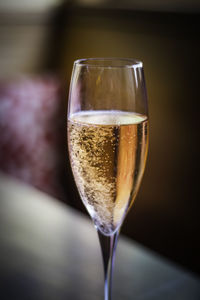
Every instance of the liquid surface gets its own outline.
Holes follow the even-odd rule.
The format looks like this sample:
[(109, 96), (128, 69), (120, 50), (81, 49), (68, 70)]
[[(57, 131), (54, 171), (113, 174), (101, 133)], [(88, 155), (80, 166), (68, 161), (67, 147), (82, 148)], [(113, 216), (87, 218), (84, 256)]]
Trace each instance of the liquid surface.
[(82, 200), (97, 227), (103, 234), (108, 235), (112, 234), (121, 224), (129, 207), (130, 207), (134, 200), (140, 184), (146, 162), (148, 138), (148, 121), (146, 116), (134, 113), (130, 113), (119, 111), (86, 111), (77, 114), (73, 114), (68, 121), (68, 139), (70, 159), (75, 180)]

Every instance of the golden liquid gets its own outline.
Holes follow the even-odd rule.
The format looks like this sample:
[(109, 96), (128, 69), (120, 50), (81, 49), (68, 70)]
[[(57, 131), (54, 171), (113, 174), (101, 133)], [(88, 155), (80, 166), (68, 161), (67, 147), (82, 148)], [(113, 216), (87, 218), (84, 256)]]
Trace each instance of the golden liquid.
[(119, 111), (87, 111), (79, 113), (73, 114), (68, 121), (68, 139), (70, 158), (74, 176), (81, 198), (89, 213), (93, 219), (96, 226), (103, 234), (108, 235), (112, 234), (121, 224), (129, 207), (131, 206), (138, 190), (144, 170), (146, 160), (148, 144), (148, 121), (146, 116), (138, 114)]

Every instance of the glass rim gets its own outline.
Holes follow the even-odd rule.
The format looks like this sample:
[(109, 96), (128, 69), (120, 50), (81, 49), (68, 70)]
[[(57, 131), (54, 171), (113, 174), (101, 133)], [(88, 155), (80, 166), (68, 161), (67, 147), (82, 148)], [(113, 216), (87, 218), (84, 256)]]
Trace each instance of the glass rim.
[[(74, 63), (75, 66), (84, 66), (98, 68), (142, 68), (143, 66), (143, 65), (142, 61), (136, 59), (128, 58), (109, 57), (100, 57), (96, 58), (84, 58), (75, 60)], [(108, 64), (108, 63), (110, 60), (110, 64)], [(111, 62), (113, 62), (113, 66), (111, 63)], [(119, 62), (119, 64), (115, 64), (118, 62)]]

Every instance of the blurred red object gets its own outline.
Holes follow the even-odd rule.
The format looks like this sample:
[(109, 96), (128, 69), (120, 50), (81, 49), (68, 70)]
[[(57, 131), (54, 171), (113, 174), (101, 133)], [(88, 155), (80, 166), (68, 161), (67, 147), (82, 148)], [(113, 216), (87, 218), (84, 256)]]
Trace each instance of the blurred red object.
[(62, 185), (60, 181), (63, 168), (63, 124), (64, 117), (60, 83), (55, 77), (48, 76), (42, 77), (26, 77), (15, 81), (0, 83), (0, 169), (9, 174), (35, 186), (41, 190), (58, 198), (62, 198), (63, 194)]

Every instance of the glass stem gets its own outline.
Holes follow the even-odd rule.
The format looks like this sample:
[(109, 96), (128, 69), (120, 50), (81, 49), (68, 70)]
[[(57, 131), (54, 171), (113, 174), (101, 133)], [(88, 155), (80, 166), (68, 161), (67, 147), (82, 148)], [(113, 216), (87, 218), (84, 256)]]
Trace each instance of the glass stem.
[(104, 300), (111, 300), (112, 288), (112, 276), (114, 264), (115, 252), (116, 249), (119, 232), (120, 231), (115, 232), (112, 236), (107, 236), (103, 235), (98, 229), (98, 234), (102, 252), (104, 271), (104, 280), (105, 278), (104, 285)]

